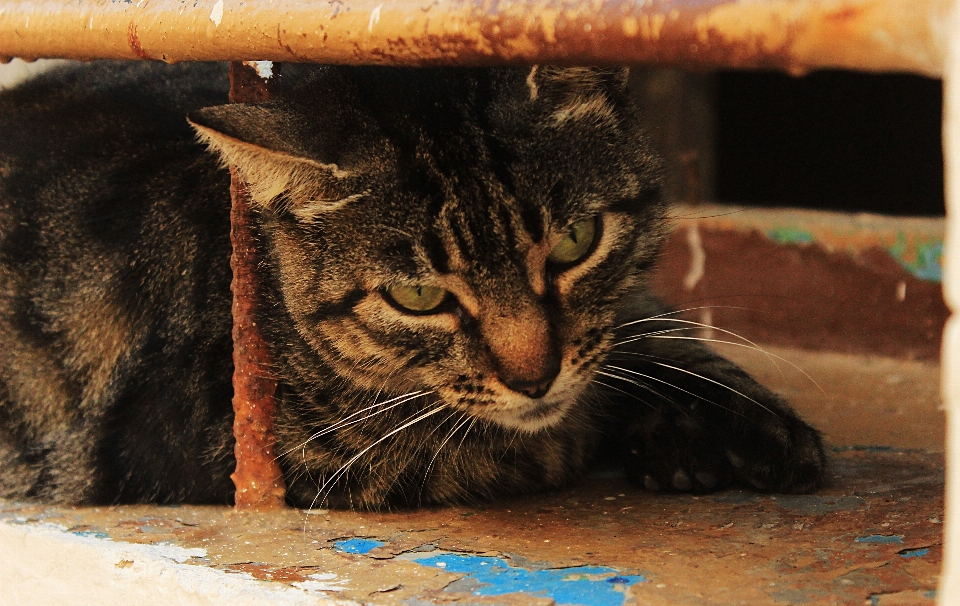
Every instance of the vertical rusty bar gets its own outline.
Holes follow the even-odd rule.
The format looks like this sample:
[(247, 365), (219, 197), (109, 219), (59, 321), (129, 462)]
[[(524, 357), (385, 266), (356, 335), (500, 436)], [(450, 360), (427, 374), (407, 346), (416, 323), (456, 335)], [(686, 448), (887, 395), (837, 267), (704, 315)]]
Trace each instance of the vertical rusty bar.
[[(276, 459), (275, 438), (273, 427), (277, 381), (272, 375), (270, 353), (255, 320), (255, 315), (259, 294), (258, 256), (257, 243), (253, 233), (253, 217), (245, 184), (236, 170), (231, 167), (231, 239), (233, 250), (231, 258), (233, 299), (234, 389), (233, 405), (235, 414), (234, 429), (236, 440), (235, 452), (237, 467), (231, 477), (236, 487), (236, 508), (276, 509), (284, 506), (285, 483)], [(230, 62), (230, 102), (260, 102), (268, 99), (277, 80), (275, 71), (267, 78), (261, 77), (253, 66), (242, 62)]]

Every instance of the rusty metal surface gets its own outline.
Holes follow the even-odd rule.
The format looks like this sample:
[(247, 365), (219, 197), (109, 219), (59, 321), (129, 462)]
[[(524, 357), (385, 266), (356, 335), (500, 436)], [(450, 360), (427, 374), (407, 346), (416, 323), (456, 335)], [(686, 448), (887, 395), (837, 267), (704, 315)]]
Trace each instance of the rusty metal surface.
[[(234, 352), (233, 396), (236, 469), (231, 477), (236, 487), (235, 500), (237, 508), (274, 509), (284, 507), (285, 483), (277, 461), (273, 428), (277, 382), (269, 370), (272, 366), (270, 353), (255, 319), (259, 296), (258, 253), (256, 240), (252, 230), (253, 216), (246, 187), (236, 170), (231, 169), (231, 241), (233, 248), (231, 257), (233, 302), (232, 310), (234, 323), (233, 330)], [(235, 102), (261, 102), (269, 98), (273, 79), (260, 78), (254, 67), (233, 61), (230, 66), (230, 101)]]
[(238, 59), (335, 63), (434, 64), (486, 64), (544, 62), (568, 64), (653, 63), (694, 68), (725, 67), (767, 67), (799, 73), (818, 68), (840, 67), (867, 70), (898, 70), (938, 76), (942, 70), (945, 40), (949, 34), (943, 22), (950, 0), (470, 0), (307, 0), (296, 2), (241, 2), (237, 0), (147, 0), (135, 3), (104, 0), (6, 0), (0, 7), (0, 57), (159, 59), (165, 61)]
[(868, 449), (833, 452), (832, 485), (815, 495), (779, 496), (733, 490), (706, 496), (650, 494), (616, 477), (594, 477), (569, 490), (473, 507), (455, 507), (382, 514), (316, 511), (309, 515), (293, 510), (237, 516), (225, 508), (132, 506), (89, 509), (26, 507), (0, 503), (0, 523), (55, 523), (72, 533), (137, 543), (165, 543), (206, 550), (196, 564), (368, 604), (531, 604), (568, 603), (577, 584), (583, 591), (580, 603), (719, 606), (777, 604), (932, 605), (941, 557), (943, 463), (940, 455)]

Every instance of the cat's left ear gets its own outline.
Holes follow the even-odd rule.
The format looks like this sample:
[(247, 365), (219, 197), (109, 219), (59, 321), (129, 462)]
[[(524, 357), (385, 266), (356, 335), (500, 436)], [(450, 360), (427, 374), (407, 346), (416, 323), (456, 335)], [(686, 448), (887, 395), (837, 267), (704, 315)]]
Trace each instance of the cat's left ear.
[(267, 105), (230, 104), (202, 109), (189, 114), (187, 119), (202, 141), (218, 153), (225, 164), (236, 167), (247, 186), (255, 206), (290, 212), (304, 219), (309, 219), (338, 208), (362, 197), (362, 185), (356, 172), (344, 168), (333, 162), (323, 162), (313, 157), (300, 142), (293, 121), (278, 107)]

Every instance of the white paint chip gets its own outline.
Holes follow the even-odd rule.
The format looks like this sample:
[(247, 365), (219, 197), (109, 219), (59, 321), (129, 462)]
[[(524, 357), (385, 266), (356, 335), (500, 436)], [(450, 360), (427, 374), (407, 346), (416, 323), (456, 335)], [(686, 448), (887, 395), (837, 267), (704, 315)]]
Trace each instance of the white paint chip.
[(243, 63), (253, 68), (257, 73), (259, 77), (265, 80), (273, 77), (273, 61), (244, 61)]
[(372, 10), (374, 11), (371, 12), (368, 24), (368, 31), (372, 31), (373, 27), (379, 22), (381, 14), (381, 10), (383, 6), (382, 2)]
[(223, 0), (217, 0), (210, 15), (210, 19), (215, 25), (217, 28), (220, 25), (223, 17), (224, 8), (224, 4)]

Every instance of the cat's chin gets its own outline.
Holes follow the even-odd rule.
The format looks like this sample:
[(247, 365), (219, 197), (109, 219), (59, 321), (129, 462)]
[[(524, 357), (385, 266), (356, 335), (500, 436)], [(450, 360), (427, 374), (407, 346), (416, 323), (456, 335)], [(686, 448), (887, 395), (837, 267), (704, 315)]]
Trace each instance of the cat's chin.
[(480, 418), (508, 429), (516, 430), (526, 433), (535, 433), (556, 425), (565, 419), (576, 399), (560, 396), (552, 396), (548, 394), (545, 398), (533, 399), (518, 395), (498, 402), (471, 406), (468, 412)]

